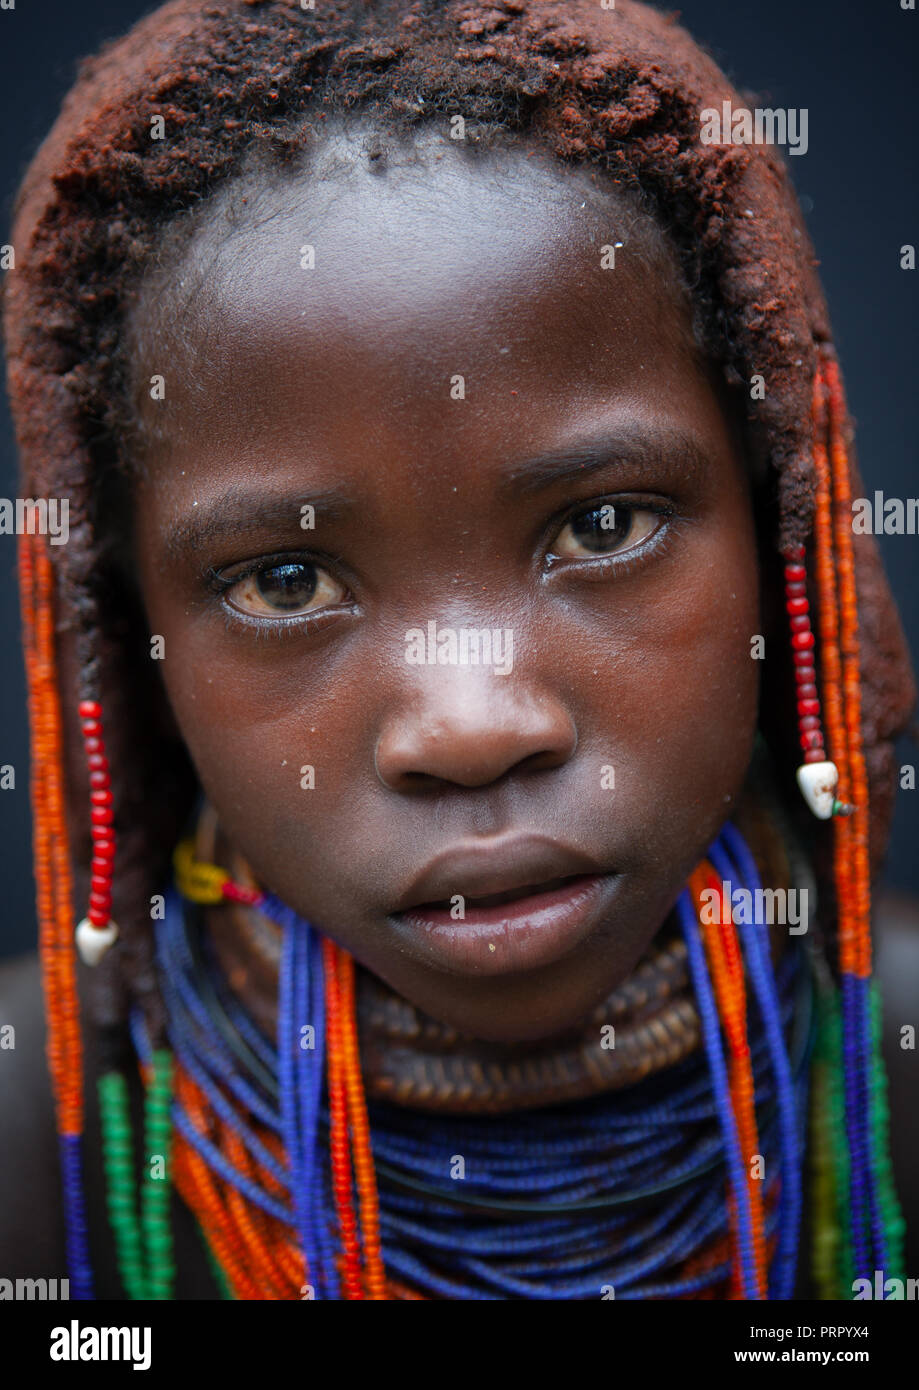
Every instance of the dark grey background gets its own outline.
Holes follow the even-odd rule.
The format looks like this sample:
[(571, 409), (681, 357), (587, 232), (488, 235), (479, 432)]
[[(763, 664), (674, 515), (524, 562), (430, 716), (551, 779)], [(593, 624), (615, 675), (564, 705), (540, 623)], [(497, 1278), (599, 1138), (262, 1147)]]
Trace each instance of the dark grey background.
[[(919, 494), (916, 441), (919, 430), (919, 392), (916, 382), (917, 273), (899, 270), (899, 246), (919, 240), (915, 89), (919, 13), (901, 10), (899, 0), (776, 0), (760, 7), (731, 0), (685, 0), (681, 20), (739, 87), (755, 89), (765, 104), (809, 109), (809, 152), (789, 161), (819, 258), (851, 409), (857, 421), (859, 459), (868, 489), (903, 498)], [(12, 197), (28, 161), (51, 124), (74, 77), (76, 62), (155, 7), (140, 0), (16, 0), (16, 9), (0, 11), (0, 242), (8, 240)], [(0, 791), (0, 956), (29, 948), (35, 941), (24, 686), (19, 644), (14, 537), (0, 536), (0, 632), (4, 656), (0, 686), (0, 764), (15, 764), (16, 790)], [(915, 576), (919, 536), (880, 537), (883, 556), (913, 651), (919, 654), (919, 601)], [(919, 856), (916, 851), (918, 790), (900, 791), (885, 886), (919, 895)], [(0, 496), (16, 497), (15, 454), (5, 397), (0, 403)], [(900, 762), (919, 763), (919, 749), (904, 741)]]

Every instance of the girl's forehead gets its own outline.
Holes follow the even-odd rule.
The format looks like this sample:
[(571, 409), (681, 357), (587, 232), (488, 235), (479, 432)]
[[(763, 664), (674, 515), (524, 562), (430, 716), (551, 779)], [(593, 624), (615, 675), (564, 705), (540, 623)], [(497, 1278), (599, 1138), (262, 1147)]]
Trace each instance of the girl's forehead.
[[(584, 170), (566, 168), (535, 146), (470, 153), (430, 139), (414, 163), (402, 144), (372, 160), (376, 144), (351, 132), (333, 136), (302, 172), (286, 178), (250, 171), (216, 200), (171, 265), (168, 255), (144, 288), (134, 320), (133, 366), (136, 407), (147, 437), (182, 432), (183, 420), (197, 429), (204, 408), (218, 434), (243, 418), (260, 417), (265, 402), (288, 403), (302, 425), (318, 427), (333, 397), (369, 400), (375, 391), (386, 401), (477, 398), (479, 405), (506, 391), (508, 405), (552, 401), (583, 389), (623, 390), (639, 368), (651, 377), (661, 358), (700, 371), (688, 297), (681, 288), (678, 263), (657, 226), (614, 187), (598, 188)], [(170, 377), (165, 401), (151, 402), (148, 381), (168, 363)]]
[(317, 314), (358, 326), (362, 334), (417, 308), (428, 324), (453, 317), (464, 330), (489, 307), (551, 304), (554, 293), (572, 296), (571, 312), (589, 318), (600, 281), (615, 278), (634, 288), (636, 268), (642, 270), (641, 297), (647, 313), (659, 301), (682, 301), (678, 260), (655, 222), (612, 182), (581, 166), (565, 166), (532, 137), (518, 144), (471, 150), (439, 133), (386, 139), (372, 127), (338, 124), (293, 174), (258, 164), (222, 188), (178, 237), (179, 253), (171, 258), (167, 232), (159, 270), (150, 275), (136, 318), (147, 334), (179, 325), (185, 333), (218, 315), (225, 331), (241, 320), (248, 332), (258, 311), (281, 329), (289, 319)]

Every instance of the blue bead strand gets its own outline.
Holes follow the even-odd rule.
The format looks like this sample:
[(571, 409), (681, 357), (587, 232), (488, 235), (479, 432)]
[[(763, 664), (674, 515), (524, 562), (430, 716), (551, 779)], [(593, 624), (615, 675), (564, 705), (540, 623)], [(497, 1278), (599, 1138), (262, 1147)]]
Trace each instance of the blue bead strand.
[[(738, 924), (747, 967), (765, 1028), (779, 1100), (782, 1163), (781, 1213), (778, 1244), (770, 1276), (770, 1299), (789, 1299), (793, 1295), (800, 1233), (802, 1153), (799, 1142), (799, 1120), (790, 1065), (786, 1049), (772, 963), (768, 926), (760, 920), (761, 884), (756, 863), (742, 838), (731, 825), (727, 825), (711, 851), (711, 862), (724, 881), (739, 882), (753, 893), (753, 922)], [(730, 855), (737, 867), (735, 871)]]
[(687, 946), (689, 963), (695, 992), (724, 1141), (729, 1177), (736, 1208), (738, 1222), (742, 1289), (744, 1298), (752, 1300), (758, 1297), (752, 1234), (752, 1217), (745, 1170), (741, 1152), (720, 1033), (719, 1019), (712, 987), (708, 977), (704, 948), (694, 906), (688, 891), (684, 889), (678, 900), (677, 906)]

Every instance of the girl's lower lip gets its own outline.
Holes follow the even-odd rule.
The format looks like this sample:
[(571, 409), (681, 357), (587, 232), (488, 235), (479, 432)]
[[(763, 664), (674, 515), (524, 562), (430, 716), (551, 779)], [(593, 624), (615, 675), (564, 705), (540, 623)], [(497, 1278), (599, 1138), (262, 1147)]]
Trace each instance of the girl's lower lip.
[(390, 916), (388, 920), (415, 957), (455, 974), (496, 975), (537, 968), (563, 957), (591, 932), (621, 877), (617, 874), (592, 874), (570, 879), (559, 887), (489, 907), (465, 906), (465, 917), (455, 920), (450, 909), (424, 905)]

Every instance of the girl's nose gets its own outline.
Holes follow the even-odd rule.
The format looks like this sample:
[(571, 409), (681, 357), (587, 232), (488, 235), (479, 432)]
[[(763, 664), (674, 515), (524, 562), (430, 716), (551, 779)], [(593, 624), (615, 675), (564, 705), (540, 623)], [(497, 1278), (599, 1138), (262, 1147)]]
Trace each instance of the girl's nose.
[(419, 684), (405, 702), (386, 716), (375, 750), (376, 771), (382, 783), (391, 790), (406, 791), (421, 784), (422, 779), (448, 782), (469, 787), (490, 784), (513, 769), (544, 770), (566, 763), (577, 747), (577, 731), (570, 713), (558, 697), (527, 682), (522, 674), (497, 675), (487, 669), (463, 667), (438, 667), (420, 674)]

